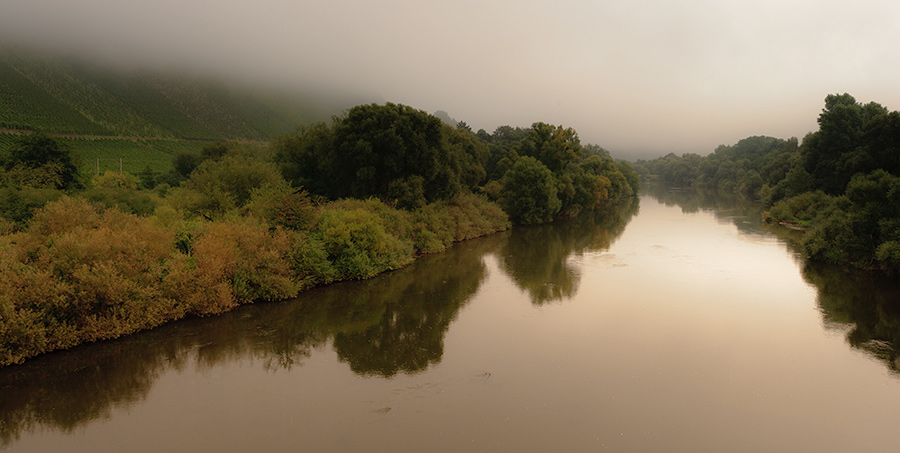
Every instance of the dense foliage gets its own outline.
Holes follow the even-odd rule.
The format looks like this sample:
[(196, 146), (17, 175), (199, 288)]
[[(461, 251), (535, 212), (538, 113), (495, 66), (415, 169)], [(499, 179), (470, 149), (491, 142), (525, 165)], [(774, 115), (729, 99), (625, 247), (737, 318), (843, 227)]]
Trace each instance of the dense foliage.
[(66, 189), (73, 188), (78, 185), (79, 170), (76, 158), (69, 147), (43, 133), (36, 133), (17, 137), (6, 152), (0, 154), (0, 167), (4, 170), (3, 179), (11, 183), (27, 186), (47, 186), (59, 189)]
[(276, 157), (286, 178), (295, 186), (329, 198), (352, 197), (358, 198), (375, 197), (395, 206), (412, 209), (466, 192), (480, 192), (501, 203), (516, 223), (538, 223), (550, 221), (560, 214), (570, 216), (580, 212), (614, 204), (637, 193), (639, 178), (627, 163), (614, 161), (604, 149), (593, 145), (582, 146), (574, 129), (537, 123), (526, 129), (501, 126), (491, 135), (482, 130), (474, 133), (463, 123), (454, 128), (444, 124), (436, 117), (410, 107), (390, 104), (357, 106), (330, 124), (318, 123), (281, 137), (275, 143)]
[(36, 354), (85, 342), (115, 337), (186, 316), (218, 313), (251, 301), (289, 298), (312, 286), (343, 280), (366, 278), (408, 265), (418, 254), (440, 252), (456, 242), (506, 229), (513, 223), (541, 223), (610, 205), (635, 194), (639, 178), (625, 162), (615, 162), (603, 148), (581, 145), (574, 130), (537, 122), (529, 129), (501, 127), (493, 135), (444, 124), (438, 118), (407, 106), (370, 104), (355, 107), (329, 125), (316, 123), (274, 140), (270, 148), (247, 143), (205, 142), (202, 147), (172, 152), (169, 172), (154, 171), (149, 165), (139, 173), (81, 168), (66, 141), (43, 134), (17, 135), (0, 163), (0, 365), (19, 362)]
[(825, 97), (825, 106), (818, 118), (819, 130), (808, 134), (799, 145), (796, 139), (783, 140), (769, 137), (749, 137), (732, 146), (721, 146), (706, 158), (692, 153), (679, 157), (673, 154), (651, 161), (639, 161), (634, 167), (646, 178), (655, 178), (665, 183), (683, 186), (697, 185), (735, 192), (762, 199), (769, 207), (769, 220), (811, 228), (804, 238), (803, 246), (808, 256), (814, 260), (866, 268), (877, 268), (893, 273), (900, 272), (900, 112), (890, 111), (876, 103), (861, 104), (847, 93)]
[[(263, 299), (284, 299), (308, 287), (339, 280), (364, 278), (409, 264), (417, 252), (441, 251), (454, 241), (480, 236), (507, 227), (505, 214), (481, 196), (460, 196), (440, 206), (430, 205), (418, 212), (400, 211), (374, 199), (363, 201), (348, 200), (314, 207), (303, 193), (259, 190), (246, 205), (268, 204), (243, 213), (235, 206), (215, 220), (201, 220), (169, 204), (160, 205), (152, 215), (143, 217), (67, 195), (38, 209), (22, 231), (0, 237), (0, 364), (16, 363), (36, 354), (89, 341), (115, 337), (189, 315), (204, 315), (222, 312), (242, 303)], [(269, 217), (255, 217), (252, 212), (269, 213)], [(289, 221), (299, 212), (304, 221)]]

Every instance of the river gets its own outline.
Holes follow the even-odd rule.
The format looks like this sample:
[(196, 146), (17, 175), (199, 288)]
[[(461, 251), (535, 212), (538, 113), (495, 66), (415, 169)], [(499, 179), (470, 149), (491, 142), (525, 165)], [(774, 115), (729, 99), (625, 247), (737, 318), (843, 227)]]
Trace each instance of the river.
[(186, 320), (125, 338), (51, 354), (0, 371), (0, 449), (13, 452), (476, 451), (687, 451), (893, 452), (900, 449), (900, 375), (895, 351), (900, 344), (900, 292), (895, 283), (862, 273), (806, 264), (790, 241), (790, 233), (761, 225), (758, 206), (696, 193), (655, 190), (610, 213), (544, 226), (526, 227), (457, 245), (446, 253), (423, 257), (407, 268), (364, 281), (321, 287), (288, 302), (252, 304), (215, 318)]

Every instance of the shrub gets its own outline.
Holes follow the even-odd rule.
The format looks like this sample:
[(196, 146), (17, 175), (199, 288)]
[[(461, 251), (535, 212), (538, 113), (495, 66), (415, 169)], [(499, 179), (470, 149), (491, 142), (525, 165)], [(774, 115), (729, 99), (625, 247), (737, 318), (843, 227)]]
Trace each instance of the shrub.
[(113, 188), (126, 189), (137, 189), (139, 180), (130, 174), (110, 171), (105, 171), (102, 176), (97, 176), (92, 179), (92, 185), (95, 187)]
[[(28, 230), (17, 237), (15, 246), (9, 246), (0, 273), (0, 294), (4, 294), (4, 328), (13, 339), (4, 342), (5, 356), (16, 361), (39, 352), (72, 346), (81, 342), (115, 337), (158, 324), (172, 318), (174, 301), (161, 295), (157, 285), (164, 260), (171, 252), (171, 235), (165, 230), (148, 221), (113, 209), (100, 213), (84, 199), (64, 197), (41, 208), (32, 220)], [(18, 341), (26, 336), (34, 344), (24, 348)], [(14, 349), (20, 350), (15, 354), (8, 352)]]
[(413, 259), (412, 246), (408, 240), (403, 240), (389, 233), (385, 226), (385, 222), (379, 215), (361, 208), (348, 209), (329, 207), (323, 213), (320, 231), (325, 250), (341, 278), (356, 279), (368, 278), (386, 270), (396, 269), (409, 263)]
[(450, 213), (446, 202), (440, 202), (427, 205), (414, 214), (414, 247), (423, 253), (434, 253), (443, 251), (454, 242), (457, 224), (456, 220)]
[(810, 222), (820, 213), (824, 211), (833, 205), (835, 201), (834, 197), (828, 195), (821, 191), (809, 192), (779, 201), (769, 210), (769, 215), (776, 220), (781, 221), (793, 221)]
[(900, 241), (888, 241), (881, 244), (876, 251), (876, 258), (881, 268), (891, 274), (896, 275), (900, 272)]
[(292, 297), (298, 292), (291, 279), (292, 271), (286, 256), (290, 246), (290, 238), (281, 230), (270, 231), (267, 227), (251, 219), (243, 219), (235, 221), (220, 221), (207, 224), (201, 234), (194, 240), (192, 253), (200, 279), (214, 286), (229, 285), (238, 304), (259, 299), (271, 300)]
[(146, 216), (150, 215), (154, 212), (158, 205), (156, 200), (145, 192), (139, 191), (133, 189), (114, 187), (94, 187), (81, 193), (81, 196), (94, 203), (106, 209), (115, 208), (123, 212), (134, 214), (140, 216)]
[(294, 189), (283, 180), (279, 183), (252, 189), (250, 200), (244, 209), (256, 218), (293, 230), (303, 230), (310, 229), (318, 223), (321, 210), (313, 204), (307, 192)]
[(291, 244), (287, 258), (294, 273), (294, 280), (300, 290), (306, 289), (316, 285), (329, 283), (337, 279), (337, 273), (329, 258), (323, 241), (305, 232), (294, 232), (291, 236)]
[(53, 187), (59, 189), (66, 189), (73, 188), (79, 185), (78, 177), (77, 158), (66, 144), (43, 133), (33, 133), (19, 137), (15, 140), (5, 159), (5, 169), (9, 171), (8, 176), (27, 186), (36, 187)]

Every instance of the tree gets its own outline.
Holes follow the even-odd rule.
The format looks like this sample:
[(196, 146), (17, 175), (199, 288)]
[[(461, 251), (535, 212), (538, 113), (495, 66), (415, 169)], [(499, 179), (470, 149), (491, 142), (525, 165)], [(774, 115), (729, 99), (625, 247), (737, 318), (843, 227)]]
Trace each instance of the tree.
[(208, 160), (201, 163), (180, 188), (172, 191), (171, 199), (175, 206), (208, 218), (218, 217), (232, 209), (244, 207), (250, 200), (255, 190), (286, 184), (276, 166), (273, 164), (243, 156), (227, 156), (218, 161)]
[(80, 186), (77, 160), (70, 147), (44, 133), (34, 133), (16, 138), (8, 153), (2, 160), (4, 169), (19, 175), (26, 179), (32, 179), (36, 185), (51, 185), (58, 189), (67, 189)]
[(175, 155), (172, 160), (172, 164), (176, 173), (183, 178), (187, 178), (197, 167), (203, 160), (200, 155), (187, 151), (182, 151)]
[(533, 124), (527, 139), (519, 149), (519, 154), (533, 157), (539, 160), (553, 172), (558, 173), (564, 170), (569, 163), (584, 155), (578, 136), (574, 129), (561, 126), (554, 126), (539, 122)]
[(841, 95), (828, 95), (825, 100), (825, 107), (818, 118), (819, 130), (807, 136), (801, 147), (804, 167), (811, 176), (815, 187), (833, 195), (843, 192), (852, 176), (857, 173), (867, 173), (878, 167), (871, 155), (872, 150), (866, 146), (866, 131), (870, 140), (877, 141), (878, 135), (870, 125), (889, 113), (884, 107), (874, 102), (864, 105), (858, 104), (853, 96), (845, 93)]
[(551, 171), (543, 164), (536, 159), (528, 156), (521, 156), (503, 178), (503, 190), (500, 201), (513, 223), (526, 224), (535, 224), (551, 221), (563, 206), (557, 195), (556, 181)]
[(221, 159), (229, 152), (229, 148), (227, 143), (221, 141), (217, 141), (204, 146), (201, 151), (201, 155), (205, 161), (207, 159), (217, 160)]
[(275, 138), (272, 145), (275, 151), (275, 160), (278, 164), (284, 177), (295, 187), (302, 187), (314, 194), (325, 196), (329, 195), (332, 182), (328, 179), (331, 173), (330, 164), (334, 161), (333, 156), (334, 128), (321, 121), (311, 125), (299, 127), (294, 133)]
[(354, 107), (334, 128), (334, 150), (330, 164), (330, 193), (334, 198), (347, 197), (365, 198), (371, 196), (386, 196), (392, 181), (415, 175), (422, 177), (425, 197), (428, 201), (448, 197), (454, 190), (442, 145), (442, 123), (438, 118), (407, 106), (388, 103), (384, 105), (373, 104)]

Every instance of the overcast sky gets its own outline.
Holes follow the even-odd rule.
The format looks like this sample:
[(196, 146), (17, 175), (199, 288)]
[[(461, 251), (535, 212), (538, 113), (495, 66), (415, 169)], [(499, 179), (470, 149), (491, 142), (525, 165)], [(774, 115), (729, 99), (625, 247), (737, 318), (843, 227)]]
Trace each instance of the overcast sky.
[(817, 129), (816, 120), (827, 94), (848, 92), (862, 102), (877, 101), (891, 110), (900, 110), (900, 2), (893, 0), (593, 0), (516, 1), (510, 0), (327, 0), (1, 0), (0, 5), (0, 38), (11, 42), (20, 40), (83, 52), (119, 62), (197, 68), (217, 74), (253, 77), (269, 83), (324, 84), (346, 91), (369, 93), (374, 99), (406, 104), (430, 112), (442, 110), (474, 127), (492, 132), (498, 125), (528, 126), (537, 120), (576, 128), (583, 143), (596, 143), (622, 158), (653, 157), (671, 152), (709, 154), (720, 144), (731, 144), (747, 136), (801, 137)]

